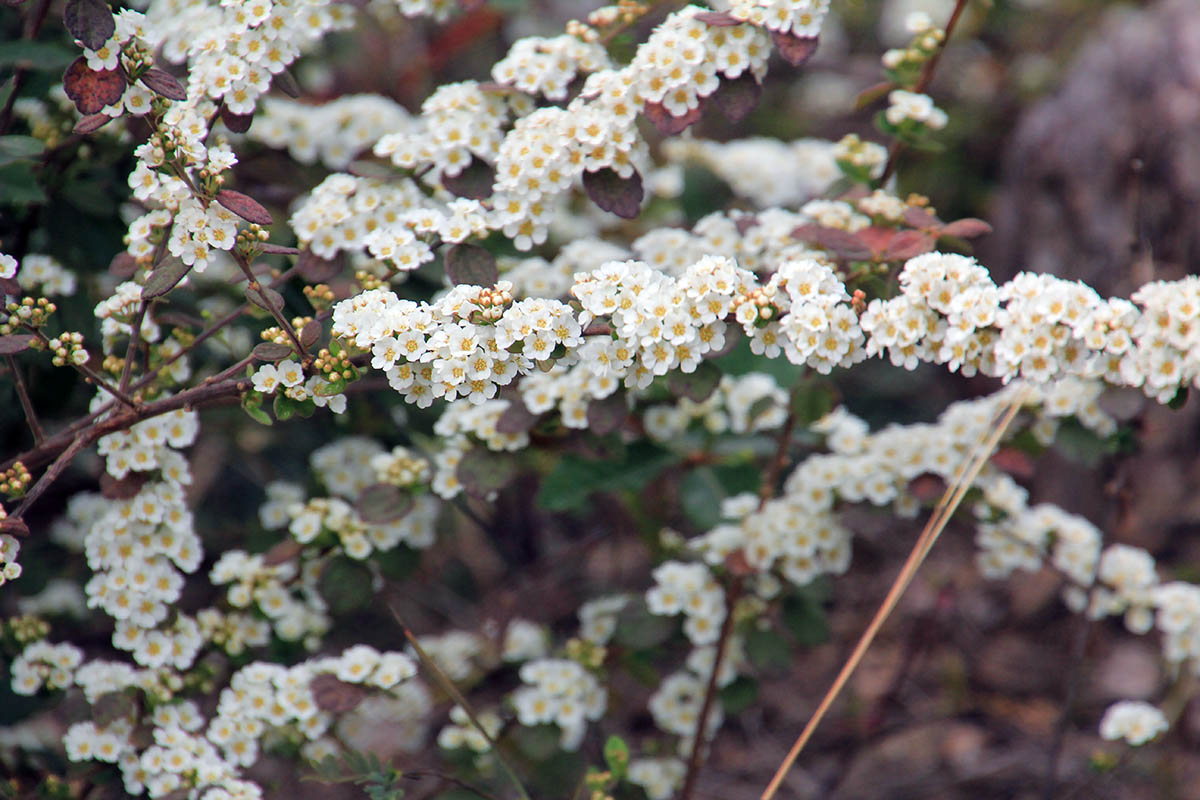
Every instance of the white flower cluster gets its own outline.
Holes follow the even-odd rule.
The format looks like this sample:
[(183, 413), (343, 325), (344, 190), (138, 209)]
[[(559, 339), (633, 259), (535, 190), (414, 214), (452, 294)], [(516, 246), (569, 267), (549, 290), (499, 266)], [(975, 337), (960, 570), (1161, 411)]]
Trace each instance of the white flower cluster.
[(830, 5), (829, 0), (728, 0), (730, 14), (735, 17), (780, 33), (789, 33), (796, 37), (811, 38), (818, 35)]
[(406, 447), (398, 446), (389, 451), (372, 456), (371, 465), (379, 482), (402, 487), (408, 487), (428, 483), (430, 476), (429, 462)]
[[(313, 451), (309, 458), (310, 466), (317, 478), (331, 493), (347, 499), (354, 499), (366, 488), (376, 482), (374, 470), (370, 463), (374, 456), (385, 451), (376, 440), (363, 436), (346, 436), (329, 443)], [(277, 487), (269, 495), (269, 499), (283, 503), (290, 502), (303, 502), (304, 498), (302, 490)]]
[(260, 366), (251, 377), (254, 390), (267, 395), (280, 391), (288, 398), (298, 401), (312, 400), (315, 406), (319, 408), (327, 407), (333, 412), (339, 414), (344, 413), (347, 407), (347, 397), (343, 394), (328, 395), (323, 393), (329, 382), (321, 375), (313, 375), (305, 380), (303, 368), (299, 363), (291, 359), (286, 359), (274, 364), (267, 363)]
[(1101, 736), (1107, 740), (1123, 739), (1131, 745), (1139, 746), (1152, 740), (1169, 727), (1167, 719), (1160, 710), (1151, 704), (1139, 701), (1121, 701), (1109, 707), (1104, 714), (1100, 726)]
[(360, 560), (366, 558), (376, 551), (387, 551), (402, 543), (417, 549), (428, 548), (434, 541), (433, 523), (439, 509), (438, 502), (426, 494), (414, 498), (414, 507), (401, 518), (385, 523), (367, 523), (349, 503), (338, 498), (313, 498), (288, 510), (294, 515), (288, 530), (300, 544), (309, 544), (325, 531), (332, 532), (336, 536), (341, 549), (349, 557)]
[(762, 137), (748, 137), (724, 143), (695, 139), (672, 139), (663, 143), (664, 155), (673, 162), (691, 161), (701, 164), (730, 185), (736, 195), (750, 200), (759, 208), (796, 207), (825, 193), (842, 175), (837, 163), (838, 145), (819, 139), (800, 139), (788, 142)]
[[(11, 580), (19, 578), (22, 573), (22, 568), (17, 560), (20, 549), (20, 542), (14, 536), (7, 534), (0, 534), (0, 586)], [(0, 519), (4, 519), (6, 515), (2, 506), (0, 506)]]
[(251, 613), (225, 612), (215, 608), (206, 608), (199, 611), (196, 616), (196, 622), (204, 639), (223, 649), (228, 655), (237, 656), (245, 652), (248, 647), (260, 647), (269, 644), (272, 628), (271, 622)]
[(442, 447), (433, 457), (435, 471), (431, 484), (433, 491), (446, 500), (458, 495), (463, 488), (457, 476), (457, 468), (463, 456), (472, 446), (472, 437), (494, 451), (517, 451), (527, 446), (530, 440), (527, 433), (501, 433), (496, 429), (497, 422), (510, 405), (510, 400), (497, 398), (477, 404), (465, 399), (450, 403), (434, 426), (434, 433), (438, 435)]
[[(649, 708), (658, 727), (662, 730), (680, 737), (680, 755), (688, 755), (692, 749), (706, 689), (706, 681), (690, 671), (682, 670), (672, 674), (665, 679), (649, 701)], [(710, 739), (724, 721), (722, 706), (718, 703), (713, 706), (707, 721), (704, 736), (705, 740)]]
[[(476, 753), (484, 753), (490, 750), (491, 746), (480, 730), (470, 719), (467, 713), (461, 706), (455, 705), (451, 710), (449, 715), (452, 723), (442, 728), (437, 737), (438, 746), (450, 750), (461, 748), (466, 748)], [(488, 709), (476, 713), (476, 719), (493, 740), (500, 734), (504, 722), (494, 710)]]
[(478, 634), (468, 631), (452, 630), (442, 634), (419, 637), (420, 646), (427, 656), (452, 680), (458, 682), (466, 681), (475, 676), (480, 668), (492, 666), (496, 661), (489, 642)]
[(580, 624), (580, 638), (598, 645), (606, 645), (616, 631), (619, 615), (632, 599), (630, 595), (621, 594), (600, 597), (583, 603), (577, 612)]
[(509, 621), (505, 629), (501, 655), (501, 659), (506, 662), (517, 663), (545, 657), (548, 649), (548, 637), (545, 627), (529, 620), (520, 618), (515, 618)]
[(264, 99), (251, 127), (246, 133), (246, 138), (280, 149), (286, 148), (291, 157), (302, 164), (320, 164), (332, 170), (344, 169), (361, 153), (372, 148), (385, 135), (408, 126), (413, 118), (403, 107), (388, 98), (365, 94), (344, 96), (317, 106), (282, 98), (269, 97)]
[(415, 171), (431, 166), (438, 176), (456, 176), (476, 158), (490, 164), (496, 159), (510, 113), (523, 113), (529, 110), (529, 99), (489, 90), (473, 81), (442, 85), (422, 104), (421, 115), (401, 130), (389, 133), (380, 138), (374, 148), (375, 155), (390, 159), (395, 166)]
[[(27, 254), (21, 263), (20, 269), (16, 276), (20, 286), (28, 292), (37, 292), (45, 296), (63, 295), (69, 296), (74, 294), (77, 282), (76, 275), (51, 256), (38, 254)], [(0, 266), (0, 277), (11, 277), (2, 275), (3, 270)], [(0, 260), (6, 257), (0, 254)]]
[(561, 732), (561, 747), (571, 752), (578, 749), (586, 732), (588, 720), (599, 720), (607, 707), (607, 690), (599, 684), (595, 677), (574, 661), (563, 659), (540, 659), (523, 664), (519, 672), (521, 680), (528, 685), (516, 690), (511, 697), (519, 722), (528, 726), (550, 723), (557, 725)]
[[(117, 338), (131, 334), (134, 315), (141, 301), (142, 287), (135, 282), (128, 281), (117, 284), (112, 295), (99, 303), (94, 310), (94, 316), (101, 321), (101, 330), (105, 351), (109, 350)], [(155, 342), (161, 337), (161, 330), (149, 314), (144, 314), (142, 320), (140, 332), (143, 341)]]
[[(84, 46), (83, 54), (87, 61), (88, 68), (92, 70), (112, 70), (121, 65), (122, 50), (125, 46), (137, 44), (139, 39), (145, 39), (147, 35), (146, 17), (140, 12), (132, 9), (125, 9), (114, 14), (114, 32), (106, 42), (98, 49), (94, 51)], [(100, 113), (116, 118), (126, 112), (136, 115), (146, 114), (150, 107), (150, 102), (154, 95), (142, 85), (126, 85), (121, 99), (103, 108)]]
[(645, 410), (643, 420), (647, 435), (657, 441), (670, 442), (685, 432), (691, 423), (699, 419), (705, 430), (715, 434), (727, 433), (742, 434), (778, 429), (786, 421), (788, 400), (786, 391), (779, 387), (771, 376), (763, 373), (750, 373), (742, 376), (722, 376), (716, 390), (707, 398), (699, 403), (681, 397), (675, 405), (654, 405)]
[(11, 663), (12, 691), (19, 695), (33, 695), (43, 688), (52, 689), (66, 689), (74, 684), (74, 670), (82, 663), (83, 652), (76, 647), (68, 643), (54, 644), (43, 640), (30, 643)]
[[(548, 362), (559, 348), (572, 349), (582, 342), (580, 325), (568, 305), (555, 300), (527, 299), (506, 304), (498, 318), (492, 313), (486, 324), (481, 324), (485, 309), (493, 311), (492, 290), (460, 284), (432, 304), (402, 300), (388, 290), (370, 290), (334, 306), (332, 333), (352, 340), (357, 347), (374, 352), (373, 366), (386, 371), (389, 384), (409, 401), (426, 408), (437, 398), (468, 397), (477, 404), (494, 397), (499, 387), (509, 384), (517, 375), (530, 372), (536, 364)], [(501, 281), (495, 291), (504, 293), (509, 285)]]
[[(238, 609), (257, 608), (269, 621), (276, 634), (285, 641), (297, 641), (311, 635), (314, 646), (330, 625), (324, 602), (316, 590), (316, 579), (320, 566), (313, 561), (303, 564), (305, 574), (302, 580), (296, 581), (300, 571), (294, 562), (288, 561), (278, 564), (266, 564), (262, 555), (251, 555), (237, 549), (224, 552), (210, 571), (209, 577), (214, 586), (230, 585), (226, 597), (230, 605)], [(224, 637), (226, 649), (232, 644), (235, 650), (240, 643), (255, 644), (249, 636), (239, 635), (241, 627), (236, 620), (219, 620), (226, 625), (234, 621), (234, 631)], [(218, 620), (210, 617), (214, 625)], [(259, 631), (247, 631), (252, 635)]]
[(19, 262), (15, 257), (4, 253), (0, 253), (0, 279), (11, 279), (18, 276)]
[(948, 116), (943, 110), (935, 106), (931, 98), (927, 95), (896, 89), (889, 93), (889, 106), (885, 113), (887, 122), (895, 126), (901, 126), (907, 122), (912, 122), (933, 130), (940, 130), (948, 123)]
[(721, 626), (726, 614), (725, 594), (705, 564), (668, 561), (655, 568), (653, 574), (655, 586), (646, 592), (647, 607), (652, 614), (664, 616), (673, 616), (681, 613), (685, 614), (684, 632), (692, 643), (698, 646), (712, 644), (717, 640)]
[[(413, 231), (423, 216), (431, 215), (425, 208), (427, 202), (417, 185), (410, 180), (382, 181), (335, 173), (322, 181), (296, 209), (289, 221), (301, 243), (323, 258), (331, 258), (344, 250), (354, 251), (364, 248), (372, 255), (404, 271), (415, 269), (434, 257), (431, 247)], [(440, 215), (432, 217), (434, 230)]]
[(566, 99), (568, 86), (580, 71), (589, 73), (611, 67), (605, 48), (600, 44), (584, 42), (572, 35), (560, 35), (552, 38), (527, 36), (514, 42), (507, 55), (492, 67), (492, 76), (495, 81), (532, 95), (542, 95), (551, 100)]
[(512, 262), (505, 259), (499, 260), (503, 278), (511, 283), (513, 296), (521, 297), (563, 298), (569, 293), (575, 273), (592, 271), (606, 262), (627, 259), (630, 254), (623, 248), (601, 239), (587, 237), (571, 241), (560, 248), (551, 262), (539, 257), (523, 259)]
[(686, 766), (682, 759), (668, 757), (664, 758), (640, 758), (631, 760), (628, 771), (628, 781), (641, 787), (650, 800), (669, 800), (681, 785), (686, 772)]

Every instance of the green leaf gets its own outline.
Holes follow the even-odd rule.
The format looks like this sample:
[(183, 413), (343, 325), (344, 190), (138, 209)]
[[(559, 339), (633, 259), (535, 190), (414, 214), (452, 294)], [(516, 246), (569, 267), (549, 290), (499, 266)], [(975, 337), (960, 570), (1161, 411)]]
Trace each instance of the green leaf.
[(759, 682), (753, 678), (748, 676), (739, 676), (729, 684), (721, 689), (719, 695), (724, 710), (727, 715), (735, 715), (748, 708), (757, 700), (759, 693)]
[(354, 506), (365, 523), (384, 524), (400, 519), (412, 510), (414, 504), (411, 493), (403, 491), (394, 485), (378, 483), (367, 487), (362, 492)]
[(721, 484), (713, 470), (708, 467), (700, 467), (690, 472), (684, 479), (681, 486), (681, 504), (686, 515), (700, 530), (708, 530), (718, 525), (721, 520), (721, 502), (725, 494)]
[(621, 781), (627, 773), (630, 759), (630, 753), (629, 748), (625, 741), (618, 736), (613, 735), (609, 737), (605, 744), (604, 751), (605, 762), (612, 774), (614, 781)]
[(782, 635), (777, 631), (771, 628), (764, 629), (754, 628), (745, 637), (745, 650), (748, 658), (753, 665), (762, 670), (772, 672), (782, 672), (790, 665), (792, 656), (791, 649)]
[(41, 140), (34, 137), (21, 135), (0, 136), (0, 165), (7, 164), (20, 159), (31, 159), (41, 154), (44, 150), (44, 144)]
[(807, 426), (822, 418), (833, 409), (835, 402), (835, 395), (834, 390), (828, 383), (810, 383), (805, 386), (796, 388), (791, 401), (791, 410), (796, 416), (798, 421)]
[(641, 489), (667, 466), (677, 461), (679, 457), (648, 442), (639, 442), (630, 446), (621, 460), (594, 461), (568, 455), (563, 457), (551, 472), (543, 478), (535, 503), (541, 508), (553, 511), (565, 511), (580, 508), (591, 494), (598, 492)]
[(673, 394), (687, 398), (697, 403), (702, 402), (712, 395), (719, 384), (723, 373), (717, 365), (710, 361), (702, 361), (692, 373), (674, 372), (668, 377), (668, 385)]
[(625, 647), (635, 650), (644, 650), (663, 643), (673, 635), (677, 627), (676, 622), (671, 618), (652, 614), (643, 603), (638, 602), (629, 604), (619, 615), (616, 630), (613, 637), (615, 642)]
[(296, 403), (281, 391), (276, 393), (273, 406), (274, 415), (278, 421), (285, 421), (291, 418), (296, 412)]
[(242, 401), (242, 408), (250, 417), (261, 424), (269, 426), (273, 424), (273, 420), (262, 408), (263, 397), (257, 393), (250, 393), (245, 396)]
[(328, 604), (331, 614), (342, 615), (367, 607), (374, 594), (370, 570), (363, 563), (355, 561), (345, 556), (336, 556), (328, 562), (318, 581), (318, 591)]
[(56, 72), (66, 68), (75, 58), (78, 52), (66, 48), (56, 43), (31, 41), (19, 39), (0, 43), (0, 67)]
[(830, 637), (830, 630), (827, 615), (817, 593), (803, 591), (785, 597), (782, 604), (782, 620), (784, 624), (794, 636), (801, 646), (812, 647), (828, 641)]
[(32, 162), (21, 160), (0, 166), (0, 204), (16, 206), (24, 206), (45, 203), (48, 198), (38, 183), (34, 171)]

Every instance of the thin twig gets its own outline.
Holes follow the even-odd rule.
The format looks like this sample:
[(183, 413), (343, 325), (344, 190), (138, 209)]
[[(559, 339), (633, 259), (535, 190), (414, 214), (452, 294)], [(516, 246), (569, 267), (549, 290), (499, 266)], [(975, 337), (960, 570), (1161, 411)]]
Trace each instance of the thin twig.
[[(951, 34), (956, 26), (967, 4), (967, 0), (957, 0), (955, 7), (944, 30), (944, 38), (937, 49), (926, 63), (919, 78), (912, 91), (919, 94), (924, 93), (932, 81), (938, 64), (950, 38)], [(895, 171), (899, 154), (905, 149), (904, 143), (896, 138), (889, 147), (887, 161), (883, 172), (878, 180), (878, 184), (882, 186)]]
[(20, 519), (32, 504), (41, 496), (66, 468), (86, 443), (86, 437), (80, 436), (56, 459), (24, 496), (21, 503), (12, 514), (13, 517)]
[(147, 302), (141, 301), (134, 318), (121, 375), (118, 386), (122, 392), (128, 391), (131, 378), (134, 357), (141, 339), (141, 328), (147, 308)]
[(33, 407), (23, 376), (19, 370), (19, 366), (14, 356), (8, 355), (6, 359), (14, 380), (19, 399), (26, 419), (34, 438), (35, 445), (39, 445), (45, 440), (45, 434)]
[(684, 778), (678, 800), (690, 800), (701, 767), (706, 746), (708, 721), (714, 705), (719, 683), (720, 671), (727, 653), (729, 643), (732, 638), (735, 606), (741, 594), (742, 581), (736, 577), (726, 589), (725, 596), (726, 609), (716, 646), (716, 650), (702, 705), (697, 719), (695, 732)]
[(245, 256), (235, 250), (232, 253), (235, 261), (248, 280), (248, 288), (260, 292), (260, 296), (279, 326), (286, 334), (302, 359), (307, 360), (308, 356), (306, 349), (300, 341), (293, 327), (284, 317), (281, 312), (262, 292), (263, 287), (251, 271), (249, 263)]
[(781, 764), (760, 799), (769, 800), (775, 795), (787, 773), (846, 684), (884, 623), (896, 606), (945, 526), (1022, 406), (1029, 391), (1027, 387), (1021, 389), (1005, 408), (999, 420), (993, 425), (990, 435), (980, 442), (963, 464), (954, 480), (948, 487), (880, 607), (806, 726)]
[[(128, 394), (117, 387), (101, 375), (93, 370), (85, 364), (78, 364), (68, 359), (68, 364), (83, 375), (89, 382), (95, 384), (131, 409), (136, 408), (137, 404)], [(41, 330), (26, 323), (23, 327), (28, 330), (49, 350), (51, 341)]]
[(433, 675), (440, 688), (447, 692), (464, 711), (471, 722), (489, 745), (506, 775), (515, 786), (520, 797), (524, 800), (532, 800), (515, 772), (504, 757), (497, 744), (487, 729), (479, 720), (465, 698), (449, 678), (423, 649), (416, 637), (400, 620), (399, 616), (393, 609), (393, 614), (401, 624), (404, 634), (423, 664)]

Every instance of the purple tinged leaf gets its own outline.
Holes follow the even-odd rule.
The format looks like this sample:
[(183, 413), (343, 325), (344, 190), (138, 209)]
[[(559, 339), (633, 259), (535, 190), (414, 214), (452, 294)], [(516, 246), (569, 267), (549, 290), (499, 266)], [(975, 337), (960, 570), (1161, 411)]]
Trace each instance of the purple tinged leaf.
[(713, 27), (728, 27), (743, 24), (744, 21), (739, 19), (726, 12), (705, 11), (695, 14), (695, 18)]
[(673, 372), (668, 379), (668, 386), (672, 393), (679, 397), (685, 397), (697, 403), (702, 402), (712, 395), (719, 384), (723, 374), (720, 368), (709, 361), (702, 361), (692, 373)]
[(939, 235), (952, 236), (968, 239), (991, 233), (993, 228), (985, 221), (975, 218), (965, 218), (949, 223), (938, 231)]
[(712, 103), (726, 118), (735, 123), (741, 121), (758, 105), (762, 92), (762, 87), (748, 70), (736, 79), (723, 78), (718, 88), (709, 98)]
[(534, 428), (540, 420), (540, 415), (532, 414), (518, 394), (511, 399), (508, 407), (497, 420), (495, 426), (497, 432), (504, 434), (515, 434), (526, 433)]
[(114, 105), (122, 99), (127, 83), (122, 69), (104, 70), (93, 70), (88, 66), (86, 57), (80, 56), (66, 70), (63, 80), (64, 91), (82, 114), (89, 115), (98, 113), (106, 106)]
[(509, 453), (494, 453), (482, 448), (476, 447), (464, 454), (457, 467), (456, 474), (461, 484), (468, 493), (480, 497), (485, 497), (492, 492), (501, 489), (513, 480), (517, 470), (514, 456)]
[(642, 178), (635, 170), (629, 178), (623, 178), (611, 169), (605, 168), (595, 172), (585, 172), (583, 176), (583, 185), (590, 199), (600, 208), (626, 219), (636, 218), (640, 211), (644, 193)]
[(253, 304), (270, 312), (281, 310), (284, 305), (284, 300), (281, 294), (275, 290), (268, 287), (264, 287), (260, 286), (259, 288), (248, 287), (246, 291), (246, 298)]
[(366, 692), (362, 687), (342, 681), (332, 674), (328, 673), (316, 675), (309, 683), (309, 688), (313, 696), (315, 703), (319, 709), (334, 714), (345, 713), (351, 711), (361, 703), (366, 696)]
[(309, 321), (300, 332), (299, 337), (301, 344), (306, 348), (312, 348), (319, 340), (322, 333), (322, 326), (320, 322), (314, 319)]
[(285, 94), (295, 99), (300, 97), (302, 93), (299, 85), (295, 78), (289, 70), (285, 69), (275, 75), (273, 82), (273, 86), (277, 87)]
[(499, 279), (498, 269), (494, 256), (484, 248), (468, 244), (456, 244), (449, 249), (445, 256), (445, 273), (454, 285), (464, 284), (485, 287), (494, 286)]
[(276, 362), (287, 358), (293, 354), (293, 347), (275, 342), (262, 342), (254, 347), (251, 352), (252, 356), (258, 360), (268, 362)]
[(125, 251), (122, 251), (112, 258), (109, 267), (109, 272), (113, 275), (120, 278), (127, 278), (132, 276), (137, 270), (137, 261), (132, 255)]
[(95, 113), (83, 117), (77, 121), (73, 128), (73, 132), (82, 135), (86, 135), (96, 131), (112, 120), (114, 118), (102, 113)]
[(289, 255), (299, 255), (302, 251), (297, 248), (269, 243), (262, 243), (259, 247), (260, 252), (264, 254)]
[(182, 101), (187, 99), (186, 88), (173, 76), (161, 69), (151, 68), (141, 75), (140, 80), (147, 88), (168, 99), (176, 101)]
[(802, 225), (793, 230), (792, 234), (793, 238), (810, 243), (833, 252), (842, 257), (852, 259), (869, 259), (872, 255), (872, 250), (859, 236), (839, 229), (825, 227), (818, 225)]
[(587, 409), (588, 428), (592, 433), (602, 436), (620, 430), (629, 415), (625, 392), (619, 390), (606, 397), (589, 403)]
[(273, 219), (265, 207), (245, 194), (231, 190), (222, 190), (214, 197), (220, 205), (248, 222), (264, 226), (268, 226), (273, 223)]
[(664, 135), (676, 135), (698, 121), (702, 114), (703, 99), (701, 99), (697, 106), (691, 109), (683, 116), (674, 116), (661, 103), (647, 102), (644, 106), (643, 113), (656, 127)]
[(103, 0), (68, 0), (64, 12), (64, 20), (67, 30), (88, 49), (99, 50), (115, 33), (115, 21), (111, 10)]
[(816, 51), (819, 41), (818, 37), (801, 37), (788, 33), (772, 31), (770, 36), (781, 56), (793, 66), (801, 66), (811, 58)]
[(220, 112), (220, 117), (226, 128), (232, 132), (237, 133), (245, 133), (251, 126), (253, 119), (253, 113), (247, 114), (240, 114), (233, 112), (226, 106), (222, 105)]
[(474, 156), (471, 162), (456, 176), (443, 175), (441, 181), (444, 188), (459, 197), (480, 200), (486, 199), (492, 195), (495, 179), (494, 169), (486, 162)]
[(32, 335), (24, 334), (16, 334), (14, 335), (0, 336), (0, 355), (12, 355), (23, 351), (30, 348), (36, 337)]
[(325, 259), (305, 249), (300, 254), (297, 264), (298, 272), (304, 280), (313, 283), (326, 283), (338, 275), (344, 269), (344, 260), (340, 255), (330, 259)]
[(411, 511), (414, 505), (412, 496), (393, 485), (378, 483), (365, 488), (356, 501), (355, 508), (362, 520), (371, 524), (386, 524), (399, 519)]
[(151, 299), (165, 295), (169, 292), (187, 275), (191, 267), (174, 258), (167, 260), (152, 272), (148, 278), (142, 292), (142, 299)]

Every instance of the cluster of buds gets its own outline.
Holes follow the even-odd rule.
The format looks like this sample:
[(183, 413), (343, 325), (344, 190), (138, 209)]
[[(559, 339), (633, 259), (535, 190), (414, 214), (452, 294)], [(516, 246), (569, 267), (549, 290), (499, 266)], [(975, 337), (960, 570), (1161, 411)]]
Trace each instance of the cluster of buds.
[(570, 638), (566, 644), (565, 651), (566, 657), (590, 671), (595, 671), (602, 667), (607, 657), (607, 648), (590, 640), (579, 638)]
[(477, 296), (470, 301), (480, 307), (470, 315), (470, 322), (477, 324), (493, 324), (502, 318), (506, 308), (513, 303), (513, 296), (509, 288), (486, 288), (481, 288)]
[(17, 461), (8, 469), (0, 473), (0, 493), (13, 498), (23, 496), (31, 481), (31, 474), (22, 462)]
[[(252, 223), (238, 230), (236, 237), (234, 248), (235, 253), (242, 255), (247, 258), (252, 258), (258, 254), (260, 244), (269, 241), (270, 233), (259, 225)], [(210, 176), (204, 179), (206, 172), (202, 168), (200, 172), (205, 183), (205, 189), (211, 194), (215, 194), (224, 179), (222, 175)]]
[(371, 458), (371, 465), (379, 482), (402, 488), (428, 483), (430, 476), (430, 467), (428, 461), (406, 448), (398, 445), (389, 452), (377, 454)]
[(366, 270), (359, 269), (355, 273), (355, 279), (365, 292), (385, 287), (388, 283), (388, 279), (374, 274)]
[(864, 141), (856, 133), (846, 134), (836, 145), (834, 152), (835, 159), (842, 172), (854, 180), (863, 183), (868, 183), (881, 175), (887, 161), (887, 150), (877, 143)]
[(24, 297), (18, 302), (14, 301), (7, 304), (6, 309), (9, 316), (5, 322), (0, 325), (0, 335), (9, 335), (22, 327), (39, 328), (45, 325), (51, 315), (57, 311), (56, 305), (45, 297), (34, 298), (30, 297)]
[(566, 33), (586, 42), (595, 42), (600, 40), (602, 35), (599, 29), (603, 29), (627, 26), (635, 22), (648, 12), (650, 5), (636, 0), (619, 0), (616, 5), (603, 6), (589, 13), (586, 23), (571, 19), (566, 26)]
[(125, 69), (131, 82), (135, 82), (153, 66), (155, 62), (153, 51), (135, 38), (126, 43), (122, 49), (122, 56)]
[(905, 87), (915, 86), (926, 64), (940, 48), (945, 40), (945, 31), (934, 26), (928, 14), (918, 12), (909, 15), (905, 23), (908, 31), (914, 35), (908, 47), (891, 49), (885, 52), (881, 59), (890, 80), (898, 86)]
[(45, 639), (50, 634), (50, 626), (46, 621), (39, 617), (31, 615), (21, 615), (4, 620), (0, 627), (0, 634), (6, 641), (10, 641), (22, 647), (32, 642)]
[(125, 360), (123, 357), (112, 354), (104, 356), (101, 366), (101, 371), (110, 375), (117, 376), (121, 375), (123, 371)]
[(741, 324), (754, 323), (757, 327), (762, 327), (778, 317), (782, 310), (774, 301), (777, 286), (768, 285), (755, 288), (745, 294), (734, 297), (732, 301), (732, 307), (737, 321)]
[(327, 284), (321, 283), (313, 285), (307, 285), (303, 287), (303, 293), (313, 307), (319, 310), (323, 310), (329, 308), (336, 299), (334, 292)]
[(0, 534), (0, 586), (9, 580), (14, 580), (20, 576), (22, 572), (21, 565), (16, 561), (20, 548), (20, 543), (15, 537), (8, 534)]
[(69, 364), (76, 365), (84, 365), (89, 359), (89, 354), (83, 346), (83, 334), (76, 332), (64, 332), (49, 341), (47, 346), (52, 354), (52, 363), (56, 366), (61, 367)]
[(353, 380), (357, 372), (350, 358), (344, 351), (337, 354), (332, 353), (328, 348), (323, 348), (318, 353), (316, 358), (311, 366), (327, 381), (331, 383), (344, 380)]

